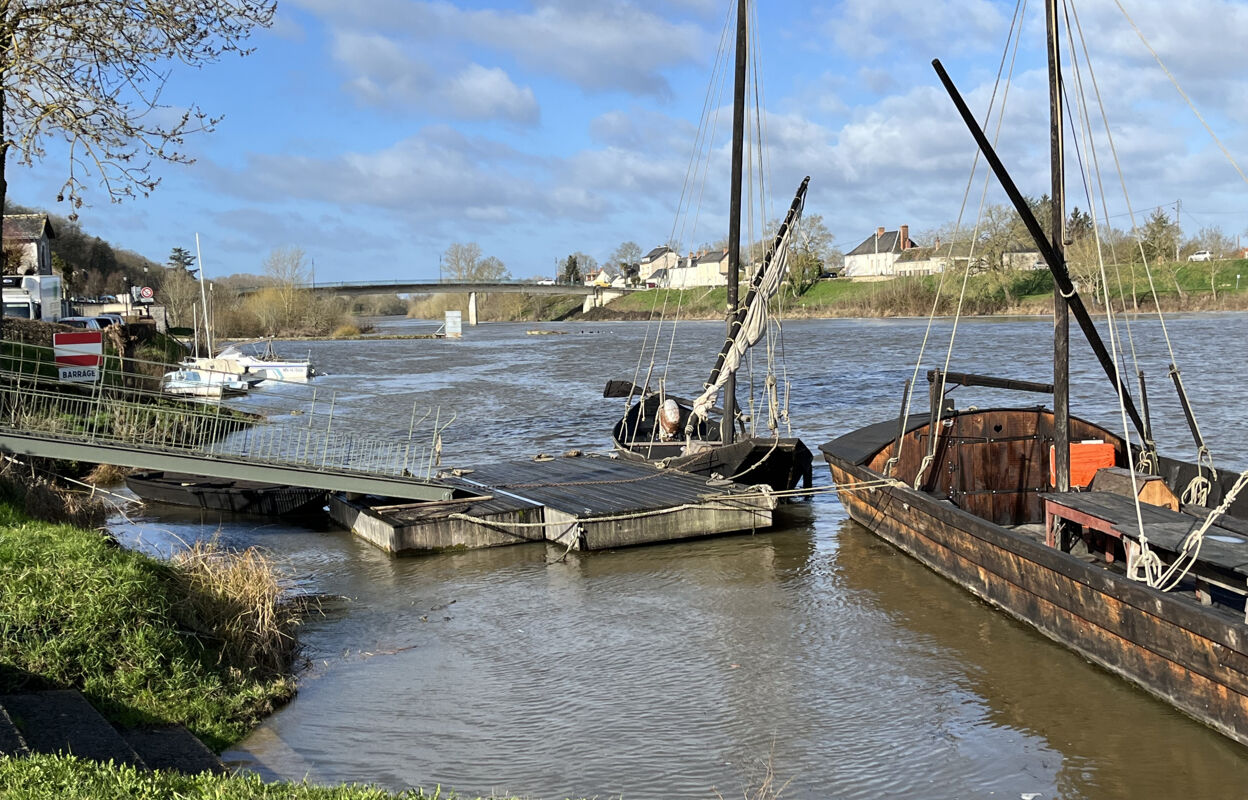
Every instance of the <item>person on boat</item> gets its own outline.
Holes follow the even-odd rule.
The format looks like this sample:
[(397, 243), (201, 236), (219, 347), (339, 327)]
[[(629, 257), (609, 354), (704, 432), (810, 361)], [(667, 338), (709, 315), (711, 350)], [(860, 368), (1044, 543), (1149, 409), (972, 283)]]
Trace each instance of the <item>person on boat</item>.
[(658, 413), (659, 435), (659, 441), (670, 441), (676, 438), (679, 429), (680, 417), (680, 409), (675, 399), (667, 398)]

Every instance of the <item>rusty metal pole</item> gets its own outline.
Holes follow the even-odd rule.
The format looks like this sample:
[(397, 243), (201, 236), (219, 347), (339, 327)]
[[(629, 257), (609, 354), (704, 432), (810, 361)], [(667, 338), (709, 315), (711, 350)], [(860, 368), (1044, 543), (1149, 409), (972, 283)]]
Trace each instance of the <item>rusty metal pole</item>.
[[(747, 55), (747, 30), (748, 12), (746, 0), (738, 0), (736, 31), (736, 43), (731, 167), (726, 317), (728, 337), (732, 335), (732, 323), (737, 311), (740, 274), (740, 238), (746, 71)], [(730, 373), (724, 385), (723, 417), (721, 423), (721, 442), (726, 445), (734, 441), (736, 414), (736, 388), (735, 373)]]
[[(1064, 259), (1064, 161), (1063, 114), (1057, 0), (1046, 0), (1047, 49), (1050, 83), (1051, 204), (1050, 239), (1054, 252)], [(1069, 339), (1069, 305), (1062, 293), (1055, 286), (1054, 299), (1054, 449), (1054, 483), (1056, 491), (1063, 492), (1070, 490)]]

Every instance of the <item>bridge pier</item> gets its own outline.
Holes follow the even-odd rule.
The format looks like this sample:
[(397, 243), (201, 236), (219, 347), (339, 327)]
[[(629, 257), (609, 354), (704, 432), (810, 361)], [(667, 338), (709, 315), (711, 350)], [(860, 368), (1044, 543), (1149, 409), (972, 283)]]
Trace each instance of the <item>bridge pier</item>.
[(592, 309), (604, 306), (611, 301), (627, 293), (622, 290), (599, 287), (595, 287), (594, 292), (585, 296), (582, 306), (582, 312), (586, 313)]
[(467, 322), (469, 326), (475, 326), (478, 324), (477, 303), (477, 292), (469, 292), (468, 299), (468, 307)]

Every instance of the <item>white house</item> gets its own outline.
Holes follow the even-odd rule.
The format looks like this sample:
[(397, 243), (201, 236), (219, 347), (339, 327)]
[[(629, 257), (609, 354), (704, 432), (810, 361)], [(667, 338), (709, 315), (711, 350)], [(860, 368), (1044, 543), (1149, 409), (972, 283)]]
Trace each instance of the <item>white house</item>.
[(685, 288), (718, 286), (725, 285), (727, 272), (727, 250), (702, 251), (679, 260), (674, 267), (668, 268), (666, 284), (667, 288)]
[(675, 267), (680, 258), (678, 254), (671, 248), (665, 245), (653, 249), (642, 258), (639, 263), (639, 279), (644, 282), (655, 283), (651, 279), (654, 273), (660, 269), (667, 270)]
[(917, 246), (909, 237), (908, 225), (901, 225), (897, 231), (886, 231), (884, 227), (879, 227), (876, 232), (851, 251), (845, 255), (845, 262), (844, 276), (852, 278), (865, 278), (897, 275), (896, 264), (903, 252)]
[(612, 281), (612, 276), (604, 267), (596, 271), (586, 274), (583, 278), (583, 284), (586, 286), (599, 286), (603, 287), (610, 286)]
[(28, 274), (53, 275), (50, 242), (56, 235), (47, 216), (43, 214), (3, 215), (3, 248), (7, 271), (16, 274)]

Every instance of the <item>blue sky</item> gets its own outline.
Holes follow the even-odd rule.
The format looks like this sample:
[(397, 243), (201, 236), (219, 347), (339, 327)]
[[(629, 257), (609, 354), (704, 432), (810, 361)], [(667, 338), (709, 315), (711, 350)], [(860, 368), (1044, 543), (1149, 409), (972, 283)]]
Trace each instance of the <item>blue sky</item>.
[[(555, 262), (578, 250), (603, 260), (626, 239), (647, 250), (669, 239), (728, 7), (724, 0), (572, 0), (421, 2), (414, 0), (281, 0), (274, 26), (253, 36), (254, 53), (194, 70), (174, 66), (163, 100), (176, 108), (191, 102), (225, 118), (214, 133), (187, 140), (195, 165), (156, 165), (162, 183), (151, 196), (113, 205), (89, 177), (80, 221), (93, 234), (162, 263), (175, 245), (191, 249), (199, 232), (207, 276), (260, 271), (263, 258), (275, 247), (299, 246), (313, 259), (317, 280), (378, 280), (437, 277), (439, 255), (451, 242), (476, 242), (519, 277), (553, 276)], [(909, 225), (914, 238), (956, 219), (974, 148), (928, 63), (939, 56), (978, 114), (985, 110), (1015, 6), (986, 0), (777, 0), (759, 4), (757, 26), (773, 204), (782, 210), (803, 175), (812, 175), (807, 212), (821, 214), (840, 248), (851, 249), (878, 226)], [(1217, 224), (1234, 237), (1248, 229), (1248, 188), (1196, 122), (1112, 0), (1095, 0), (1077, 8), (1136, 209), (1183, 202), (1185, 229)], [(1248, 163), (1248, 3), (1201, 0), (1181, 2), (1130, 3), (1132, 17), (1234, 156)], [(1047, 189), (1041, 3), (1028, 5), (1001, 139), (1003, 156), (1025, 193), (1040, 194)], [(720, 130), (697, 217), (677, 238), (688, 249), (726, 236), (726, 130)], [(33, 170), (9, 163), (9, 196), (14, 202), (69, 213), (53, 201), (67, 172), (64, 160), (54, 148)], [(1126, 209), (1115, 176), (1105, 169), (1110, 214)], [(1074, 175), (1069, 205), (1086, 206)]]

